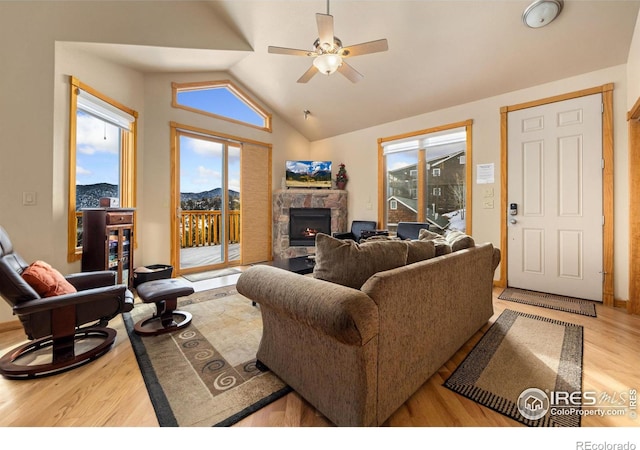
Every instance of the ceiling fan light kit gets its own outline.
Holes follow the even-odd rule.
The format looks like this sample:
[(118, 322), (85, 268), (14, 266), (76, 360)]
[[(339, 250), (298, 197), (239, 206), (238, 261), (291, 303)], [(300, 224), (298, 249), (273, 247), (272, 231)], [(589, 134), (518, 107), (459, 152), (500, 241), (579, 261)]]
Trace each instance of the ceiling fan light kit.
[(342, 58), (339, 54), (326, 53), (318, 56), (313, 59), (313, 64), (320, 72), (324, 74), (329, 75), (335, 72), (342, 64)]
[(522, 17), (523, 23), (532, 28), (539, 28), (549, 24), (559, 15), (563, 7), (564, 1), (562, 0), (536, 0), (527, 7), (523, 13)]
[(314, 50), (309, 51), (297, 49), (269, 46), (268, 53), (310, 57), (314, 58), (311, 66), (296, 82), (301, 83), (306, 83), (318, 72), (329, 75), (337, 71), (354, 83), (360, 81), (364, 76), (343, 60), (346, 58), (389, 50), (386, 38), (379, 40), (343, 47), (341, 40), (334, 35), (334, 29), (333, 16), (329, 15), (329, 4), (327, 0), (327, 14), (316, 14), (316, 19), (318, 30), (318, 39), (313, 43)]

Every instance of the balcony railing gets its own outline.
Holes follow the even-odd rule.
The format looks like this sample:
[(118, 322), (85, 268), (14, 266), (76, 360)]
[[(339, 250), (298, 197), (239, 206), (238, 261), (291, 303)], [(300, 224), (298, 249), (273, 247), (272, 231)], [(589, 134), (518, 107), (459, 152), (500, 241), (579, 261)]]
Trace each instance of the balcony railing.
[[(182, 248), (217, 245), (221, 244), (224, 237), (221, 236), (223, 216), (219, 210), (204, 211), (200, 210), (182, 210), (180, 220), (180, 246)], [(229, 243), (240, 243), (240, 210), (233, 210), (229, 212)]]
[[(221, 235), (222, 227), (222, 218), (221, 211), (217, 210), (204, 211), (202, 210), (183, 210), (181, 213), (179, 226), (180, 234), (180, 244), (181, 248), (197, 247), (203, 246), (220, 245), (223, 239)], [(229, 243), (240, 243), (240, 210), (233, 210), (229, 212)], [(82, 211), (76, 212), (77, 228), (77, 245), (81, 247), (82, 231)]]

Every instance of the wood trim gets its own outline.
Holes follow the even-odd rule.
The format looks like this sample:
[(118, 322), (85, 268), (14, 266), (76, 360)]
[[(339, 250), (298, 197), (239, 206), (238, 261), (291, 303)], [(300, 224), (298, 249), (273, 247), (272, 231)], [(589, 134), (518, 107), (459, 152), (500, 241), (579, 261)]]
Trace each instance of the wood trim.
[(378, 222), (377, 226), (379, 229), (384, 226), (386, 214), (386, 202), (385, 187), (386, 183), (385, 179), (386, 167), (386, 161), (383, 152), (384, 152), (382, 139), (378, 139), (378, 209), (378, 216), (377, 220)]
[(432, 133), (458, 128), (466, 127), (472, 125), (474, 120), (469, 119), (468, 120), (430, 128), (401, 134), (397, 135), (377, 139), (381, 148), (383, 143), (396, 140)]
[[(230, 80), (220, 80), (216, 81), (210, 81), (183, 83), (172, 82), (172, 107), (219, 119), (264, 131), (272, 132), (272, 115), (259, 105), (253, 99)], [(243, 102), (261, 116), (264, 120), (265, 126), (261, 127), (253, 124), (191, 107), (178, 103), (177, 98), (178, 91), (184, 91), (199, 90), (209, 88), (220, 88), (222, 87), (227, 88)]]
[(500, 108), (501, 120), (501, 208), (501, 245), (502, 255), (500, 280), (506, 287), (508, 279), (507, 267), (508, 253), (508, 243), (506, 223), (507, 219), (508, 179), (507, 169), (508, 139), (507, 117), (508, 113), (514, 111), (595, 94), (602, 94), (603, 109), (602, 124), (602, 140), (604, 165), (603, 174), (603, 213), (604, 217), (603, 238), (603, 270), (605, 274), (603, 285), (603, 305), (608, 306), (614, 306), (614, 212), (613, 208), (614, 200), (613, 194), (614, 172), (613, 156), (614, 152), (613, 133), (613, 82), (604, 85), (538, 100)]
[(178, 190), (179, 182), (180, 164), (178, 156), (178, 146), (177, 141), (178, 137), (177, 128), (171, 123), (170, 130), (170, 178), (171, 182), (170, 191), (170, 206), (169, 210), (170, 236), (171, 247), (170, 256), (171, 264), (174, 269), (173, 273), (175, 277), (180, 274), (179, 257), (179, 243), (177, 223), (179, 215), (179, 194)]
[(425, 217), (425, 204), (426, 202), (425, 197), (426, 161), (426, 150), (421, 147), (418, 151), (418, 160), (417, 164), (418, 176), (418, 182), (416, 187), (418, 191), (417, 216), (417, 220), (419, 221), (423, 220), (419, 218)]
[(68, 198), (67, 229), (68, 233), (67, 242), (67, 261), (71, 263), (81, 259), (81, 250), (76, 245), (77, 242), (76, 237), (77, 232), (76, 227), (76, 197), (75, 193), (76, 179), (76, 154), (77, 104), (77, 90), (79, 82), (75, 77), (70, 76), (69, 133), (68, 168)]
[(473, 157), (472, 120), (468, 120), (465, 125), (466, 131), (466, 144), (465, 159), (466, 179), (465, 181), (466, 185), (465, 214), (466, 234), (472, 235), (473, 191), (473, 163), (472, 165)]
[(614, 86), (612, 82), (601, 86), (586, 89), (558, 95), (523, 103), (502, 107), (501, 110), (505, 109), (507, 113), (523, 109), (550, 104), (550, 103), (559, 102), (572, 99), (595, 94), (603, 93), (606, 91), (612, 91)]
[(629, 190), (629, 296), (627, 304), (627, 311), (632, 314), (640, 314), (640, 194), (640, 98), (639, 98), (627, 115), (628, 124)]
[(606, 306), (614, 306), (614, 154), (613, 121), (613, 84), (603, 86), (602, 94), (603, 110), (602, 125), (603, 123), (602, 140), (604, 166), (603, 171), (603, 195), (602, 199), (603, 203), (604, 226), (603, 227), (603, 270), (604, 274), (603, 291), (603, 304)]

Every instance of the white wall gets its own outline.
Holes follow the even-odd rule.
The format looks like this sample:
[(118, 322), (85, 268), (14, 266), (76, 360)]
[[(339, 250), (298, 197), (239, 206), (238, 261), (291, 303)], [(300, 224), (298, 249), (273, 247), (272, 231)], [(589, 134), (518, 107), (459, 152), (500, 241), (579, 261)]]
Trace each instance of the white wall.
[[(316, 158), (333, 160), (335, 164), (344, 161), (350, 177), (347, 187), (349, 195), (349, 221), (356, 219), (377, 220), (377, 139), (472, 119), (473, 123), (473, 161), (466, 161), (473, 164), (472, 219), (472, 233), (475, 239), (481, 242), (487, 241), (500, 246), (500, 107), (507, 106), (607, 84), (614, 83), (614, 105), (615, 187), (615, 255), (614, 268), (615, 298), (626, 300), (628, 291), (628, 207), (627, 132), (625, 117), (627, 102), (626, 75), (627, 71), (626, 65), (614, 67), (458, 106), (358, 131), (312, 143), (311, 152)], [(477, 185), (475, 181), (477, 164), (494, 163), (496, 170), (496, 182), (492, 185)], [(494, 187), (494, 209), (483, 209), (483, 192), (485, 187)]]
[(631, 109), (635, 103), (640, 97), (640, 13), (637, 18), (637, 19), (631, 44), (627, 64), (627, 80), (628, 84), (627, 105), (627, 110)]

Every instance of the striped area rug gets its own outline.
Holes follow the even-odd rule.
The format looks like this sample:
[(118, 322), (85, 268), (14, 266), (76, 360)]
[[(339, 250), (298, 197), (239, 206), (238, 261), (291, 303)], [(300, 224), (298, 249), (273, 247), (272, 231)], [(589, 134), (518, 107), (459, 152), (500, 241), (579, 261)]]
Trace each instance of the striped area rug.
[(538, 292), (508, 287), (499, 295), (499, 299), (521, 303), (551, 309), (593, 317), (597, 317), (596, 311), (595, 302), (576, 298), (552, 294)]
[(528, 426), (535, 427), (580, 427), (581, 417), (581, 405), (563, 408), (551, 404), (547, 394), (552, 391), (573, 393), (581, 391), (582, 381), (583, 326), (510, 310), (505, 310), (498, 318), (464, 360), (443, 385), (461, 395)]

